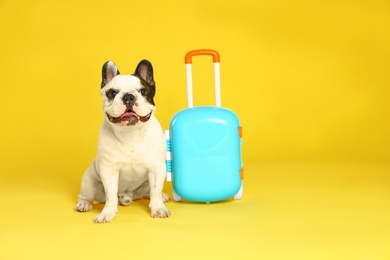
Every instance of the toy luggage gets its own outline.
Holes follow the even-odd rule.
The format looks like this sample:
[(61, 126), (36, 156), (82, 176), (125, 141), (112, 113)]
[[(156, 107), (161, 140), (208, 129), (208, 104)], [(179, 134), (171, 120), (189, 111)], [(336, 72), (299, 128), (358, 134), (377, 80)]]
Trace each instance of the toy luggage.
[[(218, 52), (211, 50), (195, 50), (187, 53), (185, 57), (188, 108), (175, 114), (170, 123), (170, 131), (166, 131), (167, 145), (167, 160), (168, 176), (172, 175), (173, 189), (173, 199), (177, 201), (186, 200), (198, 202), (211, 202), (223, 200), (229, 198), (241, 199), (243, 191), (243, 164), (241, 160), (242, 129), (238, 118), (233, 111), (221, 107), (220, 90), (220, 73), (219, 66), (220, 58)], [(212, 55), (214, 67), (215, 106), (193, 106), (192, 87), (192, 57), (198, 55)]]

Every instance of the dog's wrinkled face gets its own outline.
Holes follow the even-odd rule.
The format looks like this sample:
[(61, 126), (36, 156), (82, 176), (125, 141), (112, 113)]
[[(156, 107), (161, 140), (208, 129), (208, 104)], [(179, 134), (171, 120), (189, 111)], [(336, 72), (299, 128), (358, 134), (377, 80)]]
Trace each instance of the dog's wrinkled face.
[(155, 85), (153, 77), (153, 69), (151, 64), (148, 60), (143, 60), (138, 65), (134, 75), (119, 75), (119, 71), (114, 63), (111, 61), (106, 62), (103, 66), (102, 75), (102, 86), (101, 93), (103, 100), (103, 109), (106, 119), (113, 124), (116, 124), (124, 126), (131, 126), (144, 123), (148, 121), (154, 112), (155, 106), (153, 98), (155, 94)]

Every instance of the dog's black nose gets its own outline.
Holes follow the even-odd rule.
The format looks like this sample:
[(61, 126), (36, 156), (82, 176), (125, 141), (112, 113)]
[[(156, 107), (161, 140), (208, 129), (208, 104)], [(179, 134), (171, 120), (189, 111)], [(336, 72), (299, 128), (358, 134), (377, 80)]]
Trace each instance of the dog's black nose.
[(122, 100), (126, 105), (134, 103), (135, 99), (135, 98), (132, 94), (128, 93), (127, 93), (123, 96)]

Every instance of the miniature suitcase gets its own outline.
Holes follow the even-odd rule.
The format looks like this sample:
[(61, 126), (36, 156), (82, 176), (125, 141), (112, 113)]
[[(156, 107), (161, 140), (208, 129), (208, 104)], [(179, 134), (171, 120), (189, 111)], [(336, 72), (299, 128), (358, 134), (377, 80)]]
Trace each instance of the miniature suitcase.
[[(219, 67), (220, 59), (218, 52), (211, 50), (195, 50), (187, 53), (185, 57), (188, 108), (180, 111), (173, 116), (170, 123), (170, 131), (166, 131), (167, 145), (167, 162), (168, 180), (172, 179), (172, 187), (173, 199), (177, 201), (186, 200), (198, 202), (211, 202), (223, 200), (228, 198), (241, 199), (243, 192), (243, 164), (241, 159), (242, 131), (238, 117), (233, 111), (221, 107), (220, 88), (220, 71)], [(215, 106), (193, 106), (192, 85), (192, 57), (197, 55), (211, 55), (213, 59), (214, 69)]]

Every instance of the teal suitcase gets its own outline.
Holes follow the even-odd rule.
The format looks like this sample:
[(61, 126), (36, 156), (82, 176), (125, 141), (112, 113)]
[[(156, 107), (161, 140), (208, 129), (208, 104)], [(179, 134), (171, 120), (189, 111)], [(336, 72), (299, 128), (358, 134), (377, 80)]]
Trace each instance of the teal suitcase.
[[(185, 57), (188, 108), (181, 110), (172, 117), (170, 124), (170, 131), (166, 131), (167, 145), (167, 156), (168, 180), (172, 180), (172, 186), (173, 200), (178, 201), (184, 200), (199, 202), (211, 202), (224, 200), (230, 198), (241, 199), (243, 192), (243, 167), (241, 151), (242, 141), (242, 130), (239, 119), (233, 111), (221, 107), (220, 90), (220, 55), (214, 50), (203, 50), (189, 51)], [(214, 67), (215, 106), (193, 106), (192, 87), (192, 57), (198, 55), (212, 55)]]

